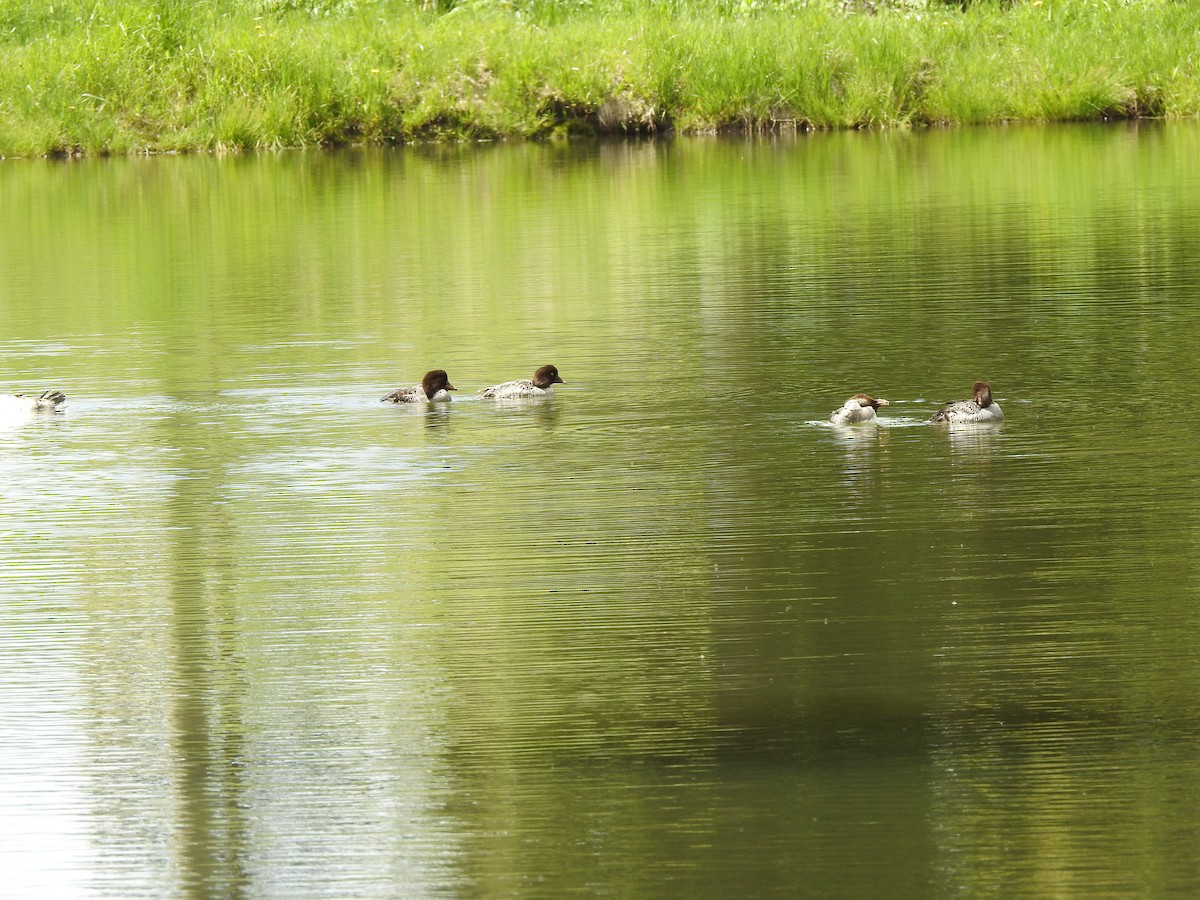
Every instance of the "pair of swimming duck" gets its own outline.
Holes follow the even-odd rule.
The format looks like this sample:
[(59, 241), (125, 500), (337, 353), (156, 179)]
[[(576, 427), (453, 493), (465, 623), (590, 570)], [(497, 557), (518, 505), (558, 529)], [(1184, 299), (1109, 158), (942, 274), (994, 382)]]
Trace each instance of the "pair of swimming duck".
[[(1003, 420), (1003, 414), (998, 404), (992, 399), (990, 386), (987, 382), (976, 381), (972, 389), (972, 399), (949, 402), (933, 414), (929, 422), (952, 424), (979, 423), (995, 423)], [(872, 421), (876, 419), (876, 409), (890, 404), (886, 399), (877, 399), (865, 394), (856, 394), (847, 400), (845, 404), (830, 415), (830, 422), (841, 425)]]
[[(497, 400), (543, 397), (550, 395), (554, 384), (565, 384), (554, 365), (545, 365), (538, 368), (531, 380), (513, 380), (490, 387), (481, 392), (480, 398)], [(381, 398), (381, 402), (406, 403), (431, 402), (446, 402), (452, 399), (449, 392), (457, 390), (450, 382), (445, 370), (438, 369), (427, 372), (420, 386), (401, 388)], [(61, 410), (66, 404), (66, 397), (61, 391), (48, 391), (37, 397), (29, 397), (23, 394), (0, 396), (0, 413), (20, 414), (42, 411), (49, 412)]]
[[(544, 397), (553, 393), (553, 384), (565, 384), (561, 378), (556, 367), (552, 365), (545, 365), (538, 368), (531, 380), (512, 380), (483, 390), (479, 396), (484, 399), (518, 399)], [(449, 392), (457, 390), (450, 382), (446, 370), (436, 369), (426, 373), (420, 386), (401, 388), (381, 398), (381, 402), (406, 403), (435, 402), (447, 402), (452, 399)]]

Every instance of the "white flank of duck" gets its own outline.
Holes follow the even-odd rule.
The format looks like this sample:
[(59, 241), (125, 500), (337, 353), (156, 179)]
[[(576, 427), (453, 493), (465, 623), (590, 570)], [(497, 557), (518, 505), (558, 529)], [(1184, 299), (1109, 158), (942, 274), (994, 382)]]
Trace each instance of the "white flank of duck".
[(37, 397), (30, 397), (23, 394), (9, 395), (0, 395), (0, 413), (12, 415), (40, 412), (56, 412), (65, 408), (67, 397), (60, 391), (47, 391)]

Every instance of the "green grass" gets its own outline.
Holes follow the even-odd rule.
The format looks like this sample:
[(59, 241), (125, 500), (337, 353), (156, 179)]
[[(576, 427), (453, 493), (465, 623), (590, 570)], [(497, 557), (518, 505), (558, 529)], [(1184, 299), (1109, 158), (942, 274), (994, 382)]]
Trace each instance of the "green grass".
[(402, 0), (11, 0), (0, 7), (0, 153), (7, 155), (256, 149), (414, 140), (526, 138), (585, 133), (883, 127), (1024, 120), (1045, 121), (1141, 116), (1191, 117), (1200, 112), (1200, 4), (1159, 0), (1026, 0), (1014, 6), (978, 2), (963, 8), (915, 0), (866, 12), (824, 0), (673, 0), (530, 0), (526, 2), (431, 0), (427, 8)]

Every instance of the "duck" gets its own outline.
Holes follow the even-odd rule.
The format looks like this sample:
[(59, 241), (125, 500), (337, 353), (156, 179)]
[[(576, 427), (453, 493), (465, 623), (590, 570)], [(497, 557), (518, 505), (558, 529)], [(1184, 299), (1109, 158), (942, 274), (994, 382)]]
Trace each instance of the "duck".
[(400, 388), (381, 398), (381, 402), (404, 403), (440, 402), (448, 402), (452, 400), (449, 392), (457, 390), (450, 382), (446, 370), (436, 369), (427, 372), (424, 376), (420, 386)]
[(67, 398), (63, 392), (55, 390), (49, 390), (36, 397), (29, 397), (22, 393), (11, 395), (0, 395), (0, 412), (12, 414), (42, 412), (58, 412), (65, 408)]
[(876, 420), (876, 410), (880, 407), (890, 405), (888, 400), (881, 398), (877, 399), (863, 393), (852, 395), (843, 406), (833, 411), (829, 419), (832, 424), (843, 425), (872, 421)]
[(553, 395), (553, 384), (565, 384), (555, 365), (543, 365), (536, 370), (532, 380), (514, 380), (490, 387), (481, 392), (480, 397), (484, 399), (504, 399), (537, 398)]
[(995, 423), (1003, 420), (1003, 413), (999, 405), (992, 399), (990, 385), (984, 381), (976, 381), (972, 388), (972, 399), (949, 402), (931, 416), (930, 423), (964, 424), (969, 423)]

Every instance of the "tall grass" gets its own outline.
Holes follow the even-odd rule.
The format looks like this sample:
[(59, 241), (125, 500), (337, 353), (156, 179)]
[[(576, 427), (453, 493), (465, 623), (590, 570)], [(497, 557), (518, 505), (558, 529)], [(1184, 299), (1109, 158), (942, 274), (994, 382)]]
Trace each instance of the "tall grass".
[(1139, 116), (1195, 116), (1200, 110), (1200, 4), (1154, 0), (1030, 0), (1009, 4), (808, 0), (462, 0), (182, 0), (12, 0), (0, 6), (0, 152), (8, 155), (263, 148), (436, 139), (532, 137), (580, 132), (865, 127)]

